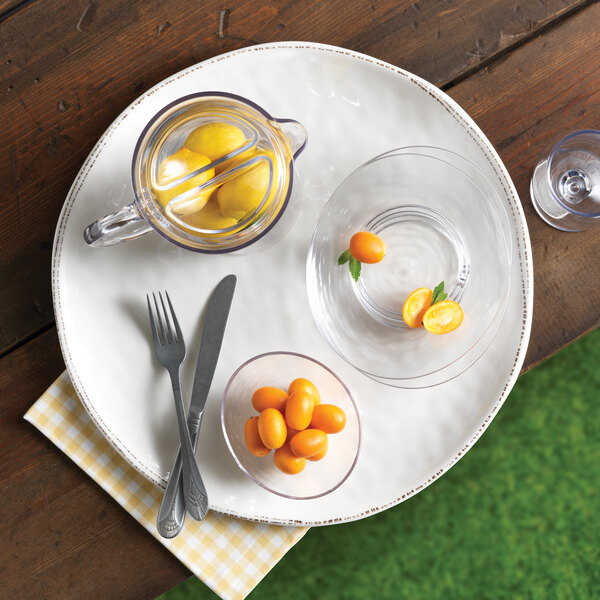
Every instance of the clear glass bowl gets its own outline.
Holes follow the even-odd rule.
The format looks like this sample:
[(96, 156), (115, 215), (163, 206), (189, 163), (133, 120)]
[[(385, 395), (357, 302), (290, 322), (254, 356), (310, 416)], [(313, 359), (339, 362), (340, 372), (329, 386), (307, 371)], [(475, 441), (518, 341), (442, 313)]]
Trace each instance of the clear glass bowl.
[[(432, 147), (404, 147), (380, 155), (358, 168), (336, 190), (323, 210), (313, 236), (307, 263), (307, 286), (312, 313), (323, 336), (340, 356), (369, 377), (394, 387), (419, 388), (437, 385), (455, 377), (471, 366), (489, 346), (501, 323), (509, 294), (512, 239), (507, 213), (500, 197), (485, 175), (468, 160), (448, 150)], [(409, 329), (402, 319), (402, 306), (408, 295), (420, 286), (432, 288), (444, 280), (448, 298), (461, 303), (465, 318), (459, 329), (444, 335), (433, 335), (422, 329)], [(346, 265), (338, 266), (337, 258), (348, 247), (351, 236), (362, 229), (381, 235), (386, 245), (386, 256), (380, 263), (363, 266), (359, 281), (354, 283)]]
[[(235, 371), (226, 386), (222, 402), (221, 419), (224, 437), (235, 461), (242, 470), (259, 485), (270, 492), (290, 499), (310, 499), (324, 496), (339, 487), (350, 475), (358, 458), (361, 436), (360, 422), (357, 408), (349, 391), (340, 379), (327, 367), (315, 360), (303, 355), (289, 352), (275, 352), (259, 355), (247, 361)], [(244, 426), (248, 418), (258, 415), (251, 404), (252, 393), (258, 388), (265, 386), (273, 386), (288, 390), (290, 382), (299, 377), (307, 378), (315, 384), (319, 391), (323, 403), (335, 404), (346, 413), (346, 426), (340, 433), (328, 435), (329, 446), (326, 456), (319, 461), (308, 461), (304, 470), (296, 475), (283, 474), (273, 463), (273, 452), (264, 457), (256, 457), (247, 450), (244, 439)]]

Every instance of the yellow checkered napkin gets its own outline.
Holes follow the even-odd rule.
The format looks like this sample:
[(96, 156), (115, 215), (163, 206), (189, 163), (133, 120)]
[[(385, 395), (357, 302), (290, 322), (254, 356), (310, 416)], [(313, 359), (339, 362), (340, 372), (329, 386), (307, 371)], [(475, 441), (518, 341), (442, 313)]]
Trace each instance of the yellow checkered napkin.
[(241, 520), (212, 512), (200, 523), (188, 517), (180, 535), (170, 540), (161, 537), (156, 528), (156, 519), (162, 495), (161, 490), (147, 480), (132, 467), (116, 452), (99, 432), (80, 403), (68, 376), (65, 371), (24, 416), (91, 477), (199, 578), (224, 599), (239, 600), (245, 598), (250, 592), (291, 547), (303, 537), (308, 528), (275, 526)]

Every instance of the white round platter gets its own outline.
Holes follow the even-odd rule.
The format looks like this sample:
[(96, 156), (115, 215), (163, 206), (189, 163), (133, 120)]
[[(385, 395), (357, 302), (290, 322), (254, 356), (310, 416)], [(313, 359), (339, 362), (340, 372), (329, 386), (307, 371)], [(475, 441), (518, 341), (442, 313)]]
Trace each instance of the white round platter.
[[(530, 333), (533, 300), (531, 247), (523, 211), (510, 177), (493, 147), (466, 113), (441, 91), (414, 75), (370, 57), (339, 48), (317, 44), (288, 42), (262, 45), (231, 52), (186, 69), (154, 87), (129, 106), (98, 141), (71, 188), (58, 223), (53, 252), (53, 297), (60, 342), (68, 371), (80, 399), (97, 426), (123, 457), (146, 477), (164, 488), (178, 444), (177, 427), (168, 373), (155, 360), (150, 342), (145, 293), (168, 289), (187, 341), (188, 357), (182, 369), (182, 387), (189, 396), (199, 344), (200, 318), (214, 286), (229, 272), (238, 275), (238, 284), (202, 427), (197, 456), (213, 510), (249, 519), (291, 525), (321, 525), (358, 519), (402, 502), (445, 473), (479, 438), (505, 400), (521, 369)], [(436, 388), (401, 391), (372, 381), (345, 363), (320, 336), (310, 312), (305, 283), (305, 264), (311, 236), (321, 208), (344, 177), (367, 160), (390, 149), (410, 145), (432, 145), (454, 150), (483, 169), (506, 204), (513, 235), (510, 299), (498, 334), (482, 358), (461, 376)], [(188, 93), (213, 90), (228, 91), (254, 100), (276, 118), (295, 118), (305, 125), (310, 141), (297, 163), (303, 194), (302, 210), (292, 230), (277, 246), (258, 254), (209, 256), (185, 251), (152, 234), (116, 247), (94, 249), (86, 246), (81, 233), (87, 224), (131, 201), (130, 164), (134, 145), (145, 124), (162, 106)], [(263, 490), (238, 469), (228, 451), (220, 427), (220, 401), (226, 382), (235, 369), (253, 355), (276, 350), (299, 352), (323, 362), (341, 378), (356, 398), (362, 423), (362, 448), (356, 467), (347, 481), (330, 495), (309, 501), (289, 500)]]

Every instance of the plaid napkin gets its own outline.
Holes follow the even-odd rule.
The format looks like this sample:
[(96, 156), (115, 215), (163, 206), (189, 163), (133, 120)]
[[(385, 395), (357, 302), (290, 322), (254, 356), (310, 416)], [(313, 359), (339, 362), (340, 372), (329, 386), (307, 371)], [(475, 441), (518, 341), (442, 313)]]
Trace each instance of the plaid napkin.
[(50, 387), (24, 416), (76, 463), (200, 579), (225, 600), (240, 600), (246, 597), (250, 592), (293, 545), (303, 537), (308, 528), (276, 526), (246, 521), (223, 515), (211, 511), (201, 523), (187, 517), (183, 531), (175, 538), (168, 540), (161, 537), (156, 528), (156, 519), (163, 492), (142, 476), (118, 454), (98, 431), (79, 401), (66, 371)]

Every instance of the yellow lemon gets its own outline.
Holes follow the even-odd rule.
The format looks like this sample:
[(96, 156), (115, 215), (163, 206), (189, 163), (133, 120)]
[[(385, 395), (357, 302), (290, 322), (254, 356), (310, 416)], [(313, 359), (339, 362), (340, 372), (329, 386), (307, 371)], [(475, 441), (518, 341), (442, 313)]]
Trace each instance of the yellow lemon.
[[(222, 216), (240, 220), (259, 206), (268, 190), (270, 181), (270, 169), (268, 160), (260, 160), (252, 166), (242, 171), (239, 175), (223, 184), (217, 191), (217, 198)], [(262, 151), (255, 156), (268, 156), (271, 160), (273, 167), (273, 184), (264, 207), (272, 200), (275, 192), (275, 184), (278, 177), (276, 160), (273, 151)]]
[(256, 153), (254, 147), (244, 151), (238, 155), (231, 158), (215, 166), (215, 172), (219, 174), (228, 170), (255, 156)]
[(220, 211), (216, 200), (213, 196), (202, 209), (194, 213), (184, 217), (184, 221), (191, 226), (202, 229), (215, 230), (231, 227), (237, 224), (237, 220), (235, 219), (223, 216)]
[(208, 157), (212, 162), (239, 148), (245, 143), (245, 136), (242, 130), (236, 126), (229, 123), (208, 123), (194, 129), (187, 138), (183, 146), (189, 149), (189, 150), (203, 154)]
[[(212, 161), (206, 156), (183, 147), (160, 163), (157, 180), (159, 185), (165, 185), (174, 181), (181, 177), (206, 166)], [(154, 190), (160, 203), (164, 208), (175, 197), (205, 182), (214, 177), (214, 169), (211, 168), (196, 176), (168, 190)], [(199, 211), (207, 202), (212, 191), (201, 191), (196, 195), (180, 203), (178, 202), (175, 208), (176, 212), (185, 215)]]

